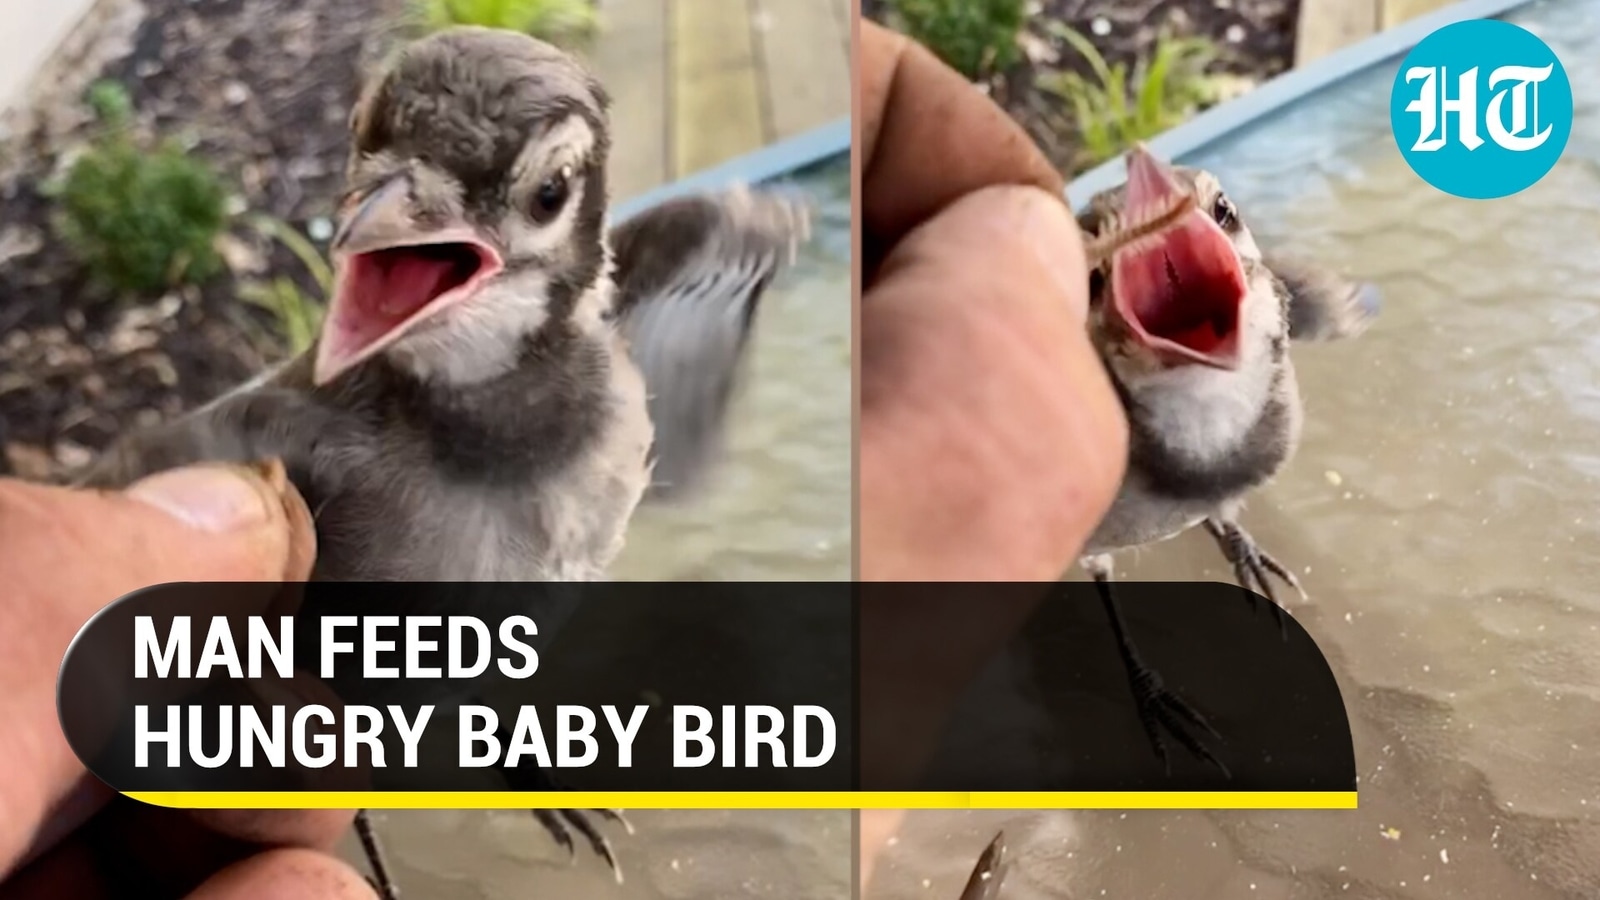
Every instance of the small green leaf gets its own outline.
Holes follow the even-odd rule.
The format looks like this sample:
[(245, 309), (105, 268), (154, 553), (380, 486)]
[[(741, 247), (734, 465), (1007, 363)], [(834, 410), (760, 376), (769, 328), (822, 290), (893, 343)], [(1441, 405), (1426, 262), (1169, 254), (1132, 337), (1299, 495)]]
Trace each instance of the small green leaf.
[(1025, 0), (894, 0), (894, 19), (899, 29), (926, 47), (944, 62), (972, 80), (1011, 69), (1020, 58), (1019, 38), (1026, 20)]

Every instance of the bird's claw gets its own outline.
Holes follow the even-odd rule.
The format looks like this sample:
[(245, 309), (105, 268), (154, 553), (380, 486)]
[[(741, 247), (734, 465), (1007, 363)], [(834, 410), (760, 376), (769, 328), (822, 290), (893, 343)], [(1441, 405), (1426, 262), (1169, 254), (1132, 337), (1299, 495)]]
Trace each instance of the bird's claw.
[(1221, 742), (1222, 736), (1203, 716), (1181, 697), (1165, 686), (1159, 674), (1142, 663), (1137, 663), (1129, 674), (1140, 720), (1153, 748), (1165, 767), (1167, 774), (1171, 775), (1171, 761), (1162, 734), (1163, 730), (1195, 757), (1216, 768), (1228, 779), (1232, 773), (1192, 731), (1200, 730)]
[(1270, 601), (1281, 632), (1287, 637), (1287, 623), (1283, 605), (1278, 599), (1268, 575), (1275, 576), (1295, 590), (1303, 601), (1309, 599), (1300, 582), (1285, 566), (1261, 549), (1254, 539), (1239, 525), (1228, 521), (1207, 519), (1204, 526), (1217, 542), (1226, 559), (1233, 566), (1237, 582), (1249, 593), (1252, 606), (1256, 607), (1256, 594), (1264, 596)]
[(610, 842), (591, 819), (590, 813), (602, 819), (620, 823), (630, 836), (634, 833), (633, 827), (619, 810), (599, 809), (595, 810), (549, 809), (532, 810), (533, 816), (550, 834), (557, 844), (567, 851), (571, 862), (576, 864), (577, 854), (573, 833), (575, 831), (586, 839), (595, 853), (603, 859), (611, 870), (617, 883), (622, 885), (624, 877), (615, 853)]

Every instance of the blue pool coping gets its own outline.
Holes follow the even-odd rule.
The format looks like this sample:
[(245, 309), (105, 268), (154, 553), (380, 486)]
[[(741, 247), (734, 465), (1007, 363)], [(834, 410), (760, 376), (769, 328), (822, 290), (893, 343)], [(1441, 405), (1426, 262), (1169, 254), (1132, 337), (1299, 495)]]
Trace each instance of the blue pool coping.
[[(1152, 153), (1164, 159), (1179, 160), (1229, 136), (1241, 128), (1386, 61), (1403, 55), (1433, 31), (1462, 20), (1500, 17), (1516, 9), (1542, 0), (1460, 0), (1456, 3), (1371, 36), (1267, 82), (1240, 97), (1218, 105), (1146, 142)], [(1066, 188), (1067, 201), (1079, 213), (1094, 194), (1122, 183), (1126, 177), (1123, 159), (1119, 157), (1093, 168), (1072, 181)]]
[(613, 221), (620, 222), (644, 210), (676, 197), (724, 187), (734, 183), (757, 184), (785, 176), (836, 156), (849, 154), (852, 141), (851, 119), (847, 116), (828, 124), (777, 142), (763, 148), (666, 184), (616, 204), (613, 208)]

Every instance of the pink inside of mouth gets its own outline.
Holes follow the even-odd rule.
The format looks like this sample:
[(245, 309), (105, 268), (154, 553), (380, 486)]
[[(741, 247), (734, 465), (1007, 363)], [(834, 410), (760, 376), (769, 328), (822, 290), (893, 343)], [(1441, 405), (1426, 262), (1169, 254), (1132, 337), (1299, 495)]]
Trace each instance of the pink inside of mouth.
[(471, 295), (483, 281), (497, 273), (503, 267), (496, 253), (484, 245), (467, 241), (394, 247), (353, 255), (345, 263), (323, 332), (322, 367), (343, 370), (387, 347), (416, 324), (452, 304)]
[[(1203, 211), (1195, 210), (1165, 231), (1121, 249), (1114, 258), (1112, 291), (1117, 310), (1139, 341), (1169, 359), (1229, 368), (1236, 364), (1241, 313), (1246, 288), (1242, 264), (1227, 235)], [(1180, 189), (1168, 168), (1150, 157), (1136, 154), (1131, 158), (1127, 208), (1131, 220), (1171, 207)]]

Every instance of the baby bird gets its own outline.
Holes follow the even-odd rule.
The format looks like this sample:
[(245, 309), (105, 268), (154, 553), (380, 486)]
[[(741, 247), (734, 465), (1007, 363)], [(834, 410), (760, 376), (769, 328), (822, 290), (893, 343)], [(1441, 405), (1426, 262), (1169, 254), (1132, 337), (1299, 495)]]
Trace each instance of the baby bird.
[(1291, 341), (1331, 340), (1360, 334), (1379, 311), (1376, 290), (1289, 260), (1263, 254), (1235, 205), (1210, 172), (1166, 165), (1140, 144), (1127, 155), (1127, 184), (1095, 196), (1078, 219), (1093, 248), (1106, 248), (1092, 256), (1090, 332), (1125, 409), (1130, 427), (1129, 469), (1112, 507), (1090, 538), (1080, 563), (1100, 588), (1134, 690), (1142, 723), (1158, 756), (1167, 761), (1163, 728), (1195, 755), (1227, 771), (1188, 728), (1217, 732), (1143, 662), (1129, 639), (1110, 587), (1113, 552), (1160, 542), (1200, 525), (1215, 539), (1242, 587), (1265, 594), (1283, 623), (1270, 575), (1301, 591), (1291, 571), (1261, 549), (1238, 522), (1246, 496), (1272, 479), (1293, 456), (1302, 426), (1301, 402), (1289, 349)]
[[(574, 58), (530, 36), (480, 28), (457, 28), (412, 43), (366, 90), (352, 114), (348, 185), (332, 247), (337, 284), (317, 342), (307, 353), (172, 423), (126, 436), (98, 461), (82, 482), (111, 487), (190, 462), (280, 459), (316, 514), (319, 552), (313, 579), (380, 581), (582, 581), (602, 579), (622, 547), (627, 524), (642, 499), (680, 497), (714, 461), (761, 295), (810, 233), (805, 205), (777, 194), (740, 188), (668, 202), (607, 230), (608, 98), (603, 88)], [(606, 839), (578, 810), (538, 811), (534, 815), (570, 851), (574, 828), (620, 873)], [(357, 822), (381, 882), (382, 864), (364, 815)]]

